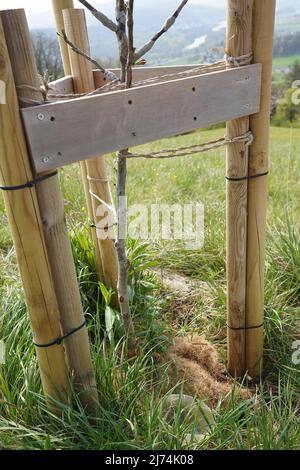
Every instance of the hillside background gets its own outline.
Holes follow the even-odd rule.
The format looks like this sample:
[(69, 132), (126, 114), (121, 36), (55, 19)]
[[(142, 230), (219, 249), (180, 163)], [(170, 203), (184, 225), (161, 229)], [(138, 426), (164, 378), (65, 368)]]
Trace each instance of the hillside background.
[[(223, 55), (226, 13), (225, 9), (226, 1), (222, 0), (207, 1), (203, 0), (203, 4), (188, 4), (184, 9), (174, 27), (165, 35), (161, 39), (153, 51), (146, 56), (148, 65), (164, 65), (196, 63), (202, 60), (207, 61), (214, 60)], [(288, 67), (292, 61), (300, 56), (300, 0), (277, 0), (276, 39), (274, 55), (280, 59), (274, 62), (277, 69)], [(135, 11), (135, 32), (136, 44), (140, 45), (155, 33), (178, 4), (177, 0), (153, 0), (146, 2), (137, 0)], [(115, 35), (99, 24), (91, 15), (87, 13), (91, 46), (93, 56), (114, 63), (117, 59), (117, 47)], [(51, 37), (55, 38), (55, 31), (53, 15), (49, 12), (28, 15), (30, 27), (33, 32), (42, 31)], [(92, 2), (95, 7), (100, 9), (110, 17), (114, 17), (114, 0), (104, 4)]]

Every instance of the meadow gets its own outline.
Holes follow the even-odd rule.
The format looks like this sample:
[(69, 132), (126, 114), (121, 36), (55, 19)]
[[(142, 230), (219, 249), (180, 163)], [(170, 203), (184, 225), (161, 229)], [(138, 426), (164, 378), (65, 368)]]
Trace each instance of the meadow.
[[(96, 277), (83, 192), (78, 165), (60, 171), (60, 175), (65, 201), (65, 206), (80, 287), (88, 325), (100, 399), (97, 417), (91, 422), (74, 395), (72, 408), (61, 405), (61, 418), (48, 411), (42, 394), (27, 313), (2, 199), (0, 204), (0, 336), (6, 347), (5, 364), (0, 365), (0, 447), (10, 449), (251, 449), (300, 449), (300, 364), (292, 360), (293, 342), (300, 339), (300, 184), (300, 129), (273, 127), (271, 131), (266, 277), (264, 370), (260, 381), (251, 384), (252, 392), (248, 399), (240, 400), (233, 393), (229, 400), (219, 399), (213, 409), (215, 425), (207, 436), (199, 442), (186, 442), (185, 436), (190, 431), (191, 423), (176, 417), (171, 423), (164, 419), (164, 402), (172, 392), (182, 393), (183, 383), (171, 384), (168, 378), (168, 363), (160, 364), (154, 358), (164, 356), (172, 337), (193, 334), (202, 335), (216, 347), (224, 362), (226, 355), (225, 219), (225, 149), (219, 149), (192, 157), (164, 160), (128, 161), (128, 204), (177, 203), (201, 202), (205, 209), (205, 239), (203, 248), (191, 251), (174, 242), (128, 242), (128, 251), (131, 264), (130, 275), (130, 294), (133, 313), (143, 353), (134, 361), (128, 361), (124, 352), (126, 347), (119, 315), (109, 305), (110, 294)], [(152, 268), (178, 273), (193, 281), (195, 292), (192, 313), (181, 318), (178, 307), (174, 313), (174, 301), (180, 298), (180, 292), (166, 292)], [(179, 147), (218, 138), (224, 134), (224, 129), (214, 129), (175, 137), (140, 147), (144, 151), (157, 150), (163, 147)], [(106, 156), (113, 191), (115, 182), (114, 156)], [(240, 384), (232, 382), (234, 388)]]
[(293, 54), (295, 55), (290, 55), (279, 57), (274, 57), (273, 62), (273, 70), (275, 71), (279, 69), (288, 69), (295, 61), (300, 60), (300, 54)]

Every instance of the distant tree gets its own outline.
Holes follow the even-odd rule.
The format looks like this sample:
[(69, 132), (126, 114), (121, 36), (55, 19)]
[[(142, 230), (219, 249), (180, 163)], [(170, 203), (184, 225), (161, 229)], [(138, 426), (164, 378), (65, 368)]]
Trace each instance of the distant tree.
[[(293, 88), (293, 83), (300, 81), (300, 61), (296, 60), (290, 67), (288, 71), (284, 74), (280, 80), (277, 80), (275, 76), (273, 78), (272, 88), (271, 111), (271, 118), (274, 124), (283, 123), (281, 122), (289, 123), (293, 122), (298, 119), (297, 114), (297, 106), (292, 102), (292, 98), (293, 92), (289, 89)], [(278, 117), (278, 113), (280, 114), (280, 118)]]
[(300, 80), (300, 61), (298, 60), (296, 60), (292, 65), (289, 70), (285, 75), (285, 81), (289, 87), (293, 84), (292, 83), (298, 80)]
[(274, 56), (283, 56), (292, 55), (296, 54), (300, 52), (300, 32), (296, 32), (294, 33), (290, 33), (282, 35), (276, 37), (274, 47)]
[(290, 87), (285, 93), (283, 98), (278, 102), (276, 113), (274, 117), (273, 124), (280, 126), (292, 125), (290, 124), (296, 125), (300, 124), (300, 108), (299, 104), (294, 103), (293, 96), (296, 90)]
[(273, 119), (276, 114), (278, 104), (279, 104), (280, 100), (282, 100), (286, 91), (291, 85), (287, 85), (286, 81), (283, 78), (279, 80), (278, 81), (276, 76), (273, 76), (272, 85), (271, 106), (271, 119)]
[(60, 51), (57, 39), (50, 36), (46, 33), (42, 31), (35, 31), (32, 35), (34, 49), (38, 70), (42, 76), (46, 70), (53, 81), (63, 76), (63, 68), (61, 58)]

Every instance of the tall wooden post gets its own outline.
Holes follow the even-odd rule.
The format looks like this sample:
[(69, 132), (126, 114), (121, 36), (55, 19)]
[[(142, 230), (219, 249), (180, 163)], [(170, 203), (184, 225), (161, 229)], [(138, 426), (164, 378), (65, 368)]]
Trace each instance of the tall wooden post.
[[(97, 209), (101, 201), (113, 209), (113, 203), (106, 171), (104, 157), (102, 156), (90, 159), (85, 162), (90, 193), (92, 193), (92, 204), (95, 223), (101, 218), (97, 213)], [(84, 9), (70, 9), (63, 11), (65, 30), (68, 37), (79, 49), (90, 55), (90, 50)], [(92, 64), (80, 55), (70, 49), (69, 51), (71, 68), (75, 92), (82, 93), (93, 91), (95, 88), (92, 68)], [(98, 238), (102, 263), (102, 273), (105, 284), (116, 292), (117, 286), (117, 265), (117, 258), (114, 240)]]
[(247, 279), (247, 299), (246, 304), (247, 308), (246, 327), (246, 368), (251, 378), (259, 375), (262, 367), (263, 347), (264, 290), (265, 248), (266, 218), (268, 158), (271, 90), (272, 76), (272, 54), (276, 4), (276, 0), (254, 0), (253, 29), (253, 62), (262, 64), (262, 74), (261, 107), (260, 112), (250, 117), (250, 126), (254, 136), (254, 142), (250, 148), (249, 161), (249, 174), (251, 178), (248, 185), (248, 222)]
[[(55, 18), (57, 32), (61, 32), (64, 27), (63, 21), (62, 10), (72, 8), (74, 8), (74, 4), (73, 0), (52, 0), (52, 5)], [(65, 75), (71, 75), (71, 70), (70, 66), (69, 57), (68, 47), (64, 40), (60, 36), (58, 38), (61, 54), (64, 70)]]
[[(102, 243), (98, 241), (96, 227), (91, 227), (97, 269), (99, 276), (107, 286), (116, 290), (116, 281), (113, 280), (115, 276), (114, 272), (117, 268), (114, 259), (114, 247), (111, 247), (109, 243)], [(92, 180), (88, 180), (89, 173), (85, 161), (80, 163), (80, 165), (89, 219), (91, 222), (95, 222), (96, 216), (94, 209), (95, 203), (91, 197), (90, 190), (94, 192), (93, 188), (96, 184)], [(73, 0), (52, 0), (57, 30), (59, 33), (64, 28), (63, 9), (71, 9), (74, 7)], [(65, 74), (66, 75), (71, 73), (70, 57), (67, 44), (60, 38), (62, 57)], [(112, 201), (108, 183), (103, 182), (102, 185), (98, 180), (97, 185), (102, 195), (102, 199), (109, 204), (112, 204)], [(98, 168), (97, 175), (103, 175), (99, 178), (104, 181), (107, 179), (106, 173), (105, 162), (102, 156), (97, 163)]]
[[(227, 284), (228, 332), (228, 369), (231, 374), (237, 376), (243, 375), (245, 371), (245, 335), (246, 313), (246, 259), (247, 237), (247, 214), (248, 158), (249, 150), (245, 143), (234, 143), (227, 146)], [(253, 0), (228, 0), (227, 15), (227, 29), (226, 54), (234, 59), (252, 52), (252, 16)], [(227, 122), (227, 137), (232, 138), (243, 135), (249, 131), (249, 116)], [(229, 62), (234, 66), (238, 60)]]
[[(35, 186), (11, 190), (4, 190), (3, 194), (9, 222), (28, 307), (34, 342), (38, 344), (47, 344), (61, 336), (61, 331), (59, 319), (59, 311), (43, 232), (43, 228)], [(7, 187), (23, 185), (28, 182), (33, 181), (34, 177), (31, 168), (19, 112), (18, 100), (3, 28), (0, 16), (0, 79), (5, 83), (6, 95), (6, 104), (0, 104), (0, 185)], [(48, 348), (36, 348), (43, 388), (45, 395), (63, 403), (68, 403), (69, 387), (67, 369), (62, 345), (56, 344)]]
[[(54, 175), (38, 183), (36, 189), (43, 225), (43, 229), (47, 247), (60, 314), (60, 318), (63, 334), (67, 334), (84, 324), (84, 318), (73, 258), (65, 220), (63, 201), (60, 188), (58, 176)], [(21, 105), (25, 91), (27, 99), (41, 100), (40, 92), (29, 90), (26, 86), (39, 88), (39, 78), (24, 9), (3, 11), (1, 15), (14, 77)], [(66, 350), (75, 388), (80, 394), (81, 401), (91, 412), (95, 409), (97, 398), (97, 393), (90, 352), (88, 335), (86, 327), (83, 327), (63, 340)]]
[[(63, 12), (64, 9), (70, 9), (74, 8), (74, 4), (73, 0), (52, 0), (53, 9), (56, 23), (57, 32), (61, 33), (62, 29), (64, 29), (64, 25)], [(83, 160), (80, 164), (82, 179), (84, 190), (87, 208), (88, 216), (90, 221), (94, 221), (94, 215), (91, 197), (89, 193), (89, 183), (87, 179), (87, 171), (85, 162)], [(59, 36), (59, 42), (60, 46), (63, 65), (65, 75), (71, 75), (71, 69), (69, 53), (68, 47), (64, 40)], [(96, 230), (92, 227), (92, 235), (97, 271), (99, 276), (102, 278), (102, 263), (100, 251), (98, 244)]]

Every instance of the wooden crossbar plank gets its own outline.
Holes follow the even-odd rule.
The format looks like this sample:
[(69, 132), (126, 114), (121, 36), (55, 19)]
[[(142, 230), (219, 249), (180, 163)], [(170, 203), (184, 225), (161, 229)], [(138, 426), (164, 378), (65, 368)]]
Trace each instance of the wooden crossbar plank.
[(49, 83), (50, 89), (49, 93), (64, 94), (72, 94), (74, 91), (73, 86), (73, 82), (72, 77), (68, 75), (59, 79)]
[[(182, 72), (193, 69), (200, 66), (198, 64), (191, 64), (187, 65), (168, 66), (146, 67), (137, 67), (133, 68), (133, 82), (139, 81), (164, 75), (169, 74), (174, 74)], [(103, 73), (99, 70), (93, 70), (95, 85), (97, 88), (98, 84), (101, 84), (103, 79)], [(110, 69), (110, 70), (115, 73), (118, 78), (120, 74), (120, 68)]]
[[(188, 65), (170, 66), (147, 67), (133, 68), (133, 80), (134, 82), (168, 74), (178, 73), (193, 69), (200, 66), (198, 64), (192, 64)], [(51, 92), (60, 93), (73, 93), (73, 86), (72, 77), (69, 75), (51, 82), (49, 84), (52, 89)], [(93, 70), (93, 74), (96, 87), (103, 85), (103, 73), (99, 70)], [(120, 69), (116, 68), (117, 69), (109, 69), (112, 71), (119, 77)]]
[(56, 168), (101, 154), (108, 153), (123, 148), (131, 147), (162, 138), (255, 113), (260, 109), (261, 64), (249, 66), (156, 84), (61, 102), (39, 106), (22, 110), (24, 124), (31, 153), (37, 173)]

